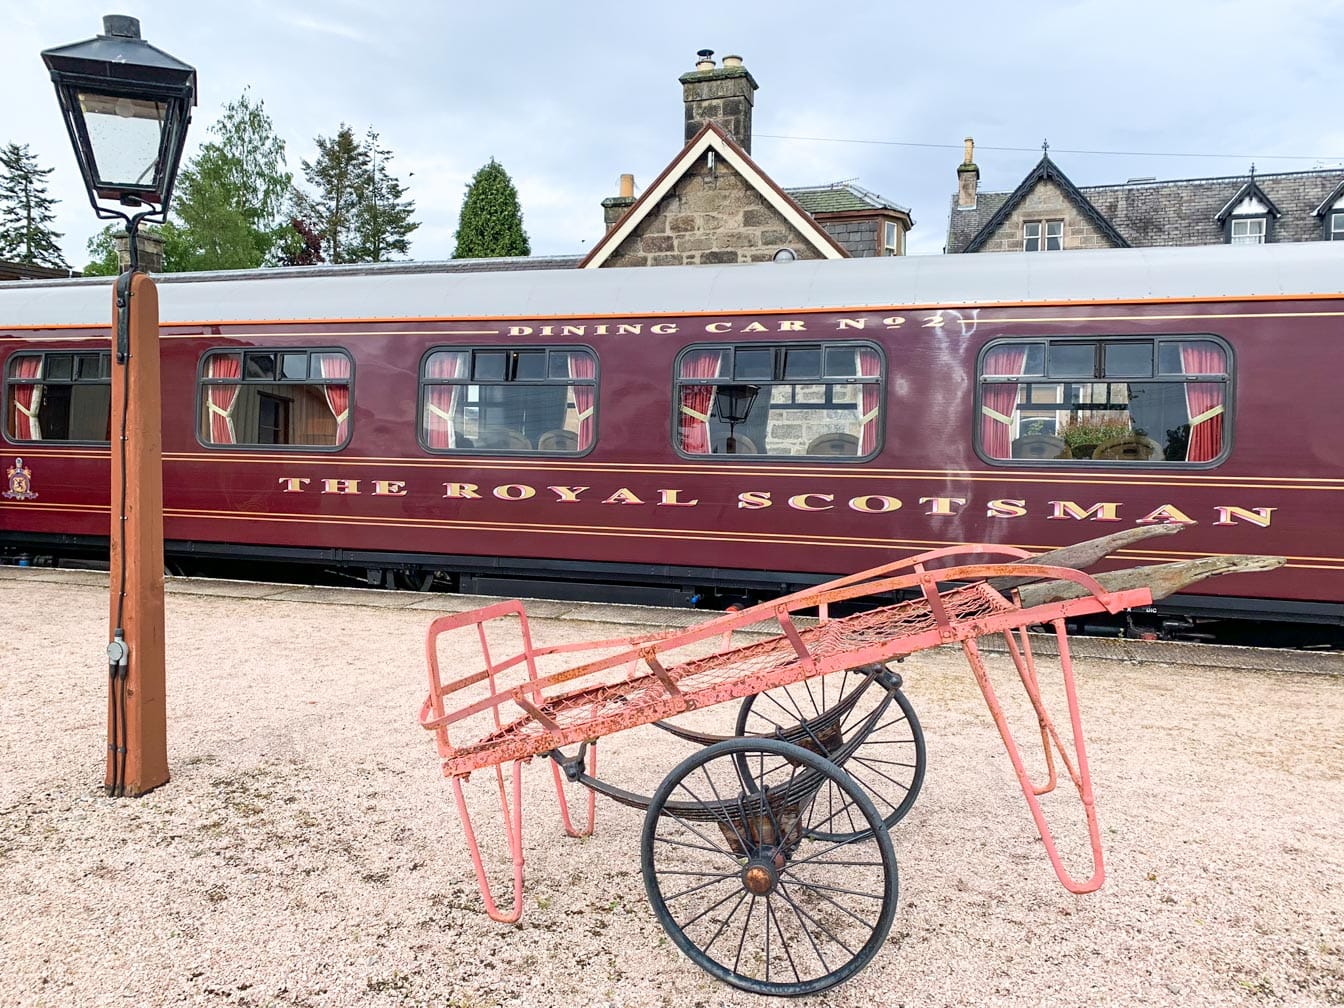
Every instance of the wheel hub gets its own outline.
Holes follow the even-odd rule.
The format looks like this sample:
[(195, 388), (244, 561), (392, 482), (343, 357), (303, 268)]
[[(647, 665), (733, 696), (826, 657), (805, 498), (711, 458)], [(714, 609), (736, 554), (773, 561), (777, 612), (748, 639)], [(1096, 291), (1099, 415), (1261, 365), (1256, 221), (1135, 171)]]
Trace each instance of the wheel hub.
[(756, 896), (765, 896), (774, 890), (778, 882), (778, 873), (773, 859), (767, 860), (757, 858), (751, 860), (744, 869), (742, 873), (742, 881), (745, 889)]

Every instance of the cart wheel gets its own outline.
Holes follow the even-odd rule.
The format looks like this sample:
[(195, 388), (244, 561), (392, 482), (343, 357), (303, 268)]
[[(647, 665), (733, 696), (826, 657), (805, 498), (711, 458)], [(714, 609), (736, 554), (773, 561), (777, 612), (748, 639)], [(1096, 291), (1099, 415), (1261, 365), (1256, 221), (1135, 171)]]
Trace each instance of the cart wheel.
[[(642, 833), (641, 864), (646, 890), (657, 919), (678, 947), (709, 974), (728, 984), (757, 994), (795, 996), (817, 993), (851, 978), (878, 952), (890, 929), (897, 899), (897, 867), (891, 840), (871, 799), (846, 772), (821, 756), (781, 740), (742, 738), (723, 741), (693, 754), (670, 773), (651, 799)], [(831, 839), (835, 824), (863, 824), (844, 839)], [(834, 794), (829, 803), (813, 800), (823, 790)]]
[[(816, 679), (810, 679), (745, 698), (740, 707), (736, 724), (738, 736), (784, 739), (837, 761), (869, 793), (886, 827), (892, 826), (905, 816), (917, 798), (925, 775), (926, 753), (924, 734), (909, 699), (900, 691), (901, 677), (884, 666), (867, 666)], [(861, 836), (858, 822), (845, 827), (839, 819), (831, 820), (842, 827), (817, 839), (842, 839)], [(818, 802), (839, 807), (844, 798), (828, 786), (818, 795)], [(846, 756), (843, 749), (848, 746), (854, 751)]]

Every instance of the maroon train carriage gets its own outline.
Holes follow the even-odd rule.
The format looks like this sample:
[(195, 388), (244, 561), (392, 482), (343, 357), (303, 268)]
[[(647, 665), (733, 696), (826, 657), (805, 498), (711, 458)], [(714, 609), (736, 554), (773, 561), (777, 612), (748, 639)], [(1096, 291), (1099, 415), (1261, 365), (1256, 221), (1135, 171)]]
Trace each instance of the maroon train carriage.
[[(1216, 579), (1153, 610), (1168, 629), (1227, 617), (1312, 624), (1335, 636), (1344, 620), (1344, 549), (1339, 538), (1344, 449), (1334, 418), (1344, 366), (1344, 245), (1314, 244), (907, 258), (633, 270), (513, 269), (467, 273), (453, 264), (280, 270), (161, 277), (165, 531), (169, 568), (190, 571), (220, 560), (305, 562), (379, 583), (518, 594), (595, 594), (604, 585), (626, 600), (717, 602), (782, 593), (913, 552), (982, 541), (1039, 550), (1146, 523), (1181, 522), (1187, 531), (1116, 558), (1119, 565), (1231, 553), (1283, 554), (1289, 563), (1277, 573)], [(0, 554), (10, 562), (105, 552), (109, 527), (109, 281), (88, 280), (0, 284), (0, 372), (4, 377), (0, 480)]]

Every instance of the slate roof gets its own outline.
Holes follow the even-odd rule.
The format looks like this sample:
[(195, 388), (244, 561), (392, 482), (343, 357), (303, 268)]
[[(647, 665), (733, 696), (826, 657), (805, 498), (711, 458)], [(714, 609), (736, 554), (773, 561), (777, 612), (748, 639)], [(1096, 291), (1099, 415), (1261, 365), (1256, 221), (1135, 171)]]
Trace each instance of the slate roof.
[[(1075, 189), (1100, 214), (1129, 245), (1141, 247), (1162, 246), (1187, 246), (1223, 243), (1225, 233), (1217, 215), (1246, 188), (1252, 177), (1244, 175), (1165, 181), (1137, 181), (1114, 185), (1080, 186)], [(1275, 220), (1273, 237), (1276, 242), (1318, 241), (1323, 235), (1320, 212), (1331, 203), (1330, 194), (1344, 191), (1344, 168), (1253, 175), (1255, 184), (1282, 216)], [(951, 198), (947, 252), (963, 252), (995, 216), (1006, 217), (1005, 205), (1024, 194), (1016, 190), (1012, 193), (979, 192), (975, 209), (959, 210), (955, 193)]]
[(909, 215), (909, 208), (898, 205), (879, 195), (847, 182), (836, 182), (828, 185), (792, 188), (783, 190), (791, 197), (809, 214), (882, 210), (890, 210)]

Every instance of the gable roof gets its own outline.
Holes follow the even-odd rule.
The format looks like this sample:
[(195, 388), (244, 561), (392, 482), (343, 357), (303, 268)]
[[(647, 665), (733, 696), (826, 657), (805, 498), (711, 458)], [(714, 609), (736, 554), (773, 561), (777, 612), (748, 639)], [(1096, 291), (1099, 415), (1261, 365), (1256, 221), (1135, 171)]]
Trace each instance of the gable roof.
[(736, 142), (712, 120), (699, 131), (621, 218), (596, 244), (580, 264), (580, 268), (598, 268), (609, 258), (646, 218), (655, 213), (662, 201), (702, 157), (712, 151), (741, 176), (746, 185), (758, 192), (764, 201), (792, 226), (826, 259), (847, 258), (847, 253), (802, 207), (771, 180)]
[(1250, 179), (1223, 207), (1215, 216), (1215, 220), (1221, 222), (1234, 213), (1239, 206), (1248, 199), (1254, 199), (1264, 206), (1270, 215), (1275, 218), (1280, 218), (1282, 214), (1257, 183), (1253, 171)]
[(1332, 190), (1312, 212), (1314, 217), (1322, 217), (1335, 208), (1337, 202), (1344, 198), (1344, 180), (1342, 180), (1339, 185)]
[(998, 207), (961, 251), (974, 252), (979, 250), (1038, 185), (1047, 181), (1054, 183), (1081, 214), (1117, 248), (1128, 248), (1130, 244), (1053, 162), (1046, 152), (1036, 166)]

